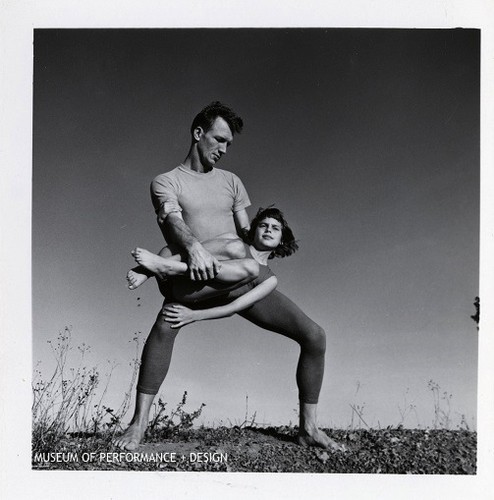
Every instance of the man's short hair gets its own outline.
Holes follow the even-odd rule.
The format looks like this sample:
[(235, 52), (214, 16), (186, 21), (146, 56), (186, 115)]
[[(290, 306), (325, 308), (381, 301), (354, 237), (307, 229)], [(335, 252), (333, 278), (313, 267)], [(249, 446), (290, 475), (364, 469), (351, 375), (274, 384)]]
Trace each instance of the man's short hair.
[(206, 132), (212, 127), (213, 123), (217, 117), (223, 118), (229, 126), (233, 134), (237, 133), (241, 133), (243, 126), (243, 120), (229, 107), (223, 104), (219, 101), (215, 101), (210, 104), (201, 110), (200, 114), (197, 114), (192, 123), (190, 131), (191, 131), (191, 135), (197, 127), (201, 127)]

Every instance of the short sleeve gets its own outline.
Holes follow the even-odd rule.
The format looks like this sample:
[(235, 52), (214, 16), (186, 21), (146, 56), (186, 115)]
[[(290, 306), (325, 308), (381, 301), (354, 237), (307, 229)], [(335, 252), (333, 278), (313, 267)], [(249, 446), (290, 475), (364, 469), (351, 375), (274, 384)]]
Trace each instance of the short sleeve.
[(179, 186), (171, 179), (164, 174), (163, 174), (156, 177), (152, 182), (150, 187), (152, 203), (157, 214), (163, 209), (165, 214), (167, 215), (173, 212), (181, 212), (182, 210), (178, 202)]
[(233, 207), (233, 212), (237, 212), (250, 206), (251, 204), (249, 197), (245, 188), (240, 178), (233, 174), (233, 178), (234, 194), (235, 192)]

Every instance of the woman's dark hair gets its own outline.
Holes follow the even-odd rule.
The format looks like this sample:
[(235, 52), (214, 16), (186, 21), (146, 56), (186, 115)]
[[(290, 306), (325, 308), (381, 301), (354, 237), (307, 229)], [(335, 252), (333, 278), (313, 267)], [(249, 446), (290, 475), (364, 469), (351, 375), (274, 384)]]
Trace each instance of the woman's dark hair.
[(213, 123), (218, 116), (224, 119), (230, 127), (232, 134), (241, 133), (243, 126), (243, 120), (229, 107), (218, 101), (215, 101), (210, 104), (201, 110), (199, 114), (197, 114), (192, 123), (190, 131), (191, 131), (191, 135), (197, 127), (201, 127), (206, 132), (212, 127)]
[(271, 252), (269, 259), (276, 257), (284, 258), (291, 255), (298, 249), (298, 245), (295, 239), (292, 231), (284, 217), (283, 213), (272, 205), (265, 209), (260, 207), (251, 224), (248, 234), (248, 238), (251, 243), (254, 241), (254, 237), (257, 226), (259, 225), (261, 221), (267, 218), (272, 218), (276, 220), (281, 224), (282, 234), (282, 238), (280, 243), (276, 249)]

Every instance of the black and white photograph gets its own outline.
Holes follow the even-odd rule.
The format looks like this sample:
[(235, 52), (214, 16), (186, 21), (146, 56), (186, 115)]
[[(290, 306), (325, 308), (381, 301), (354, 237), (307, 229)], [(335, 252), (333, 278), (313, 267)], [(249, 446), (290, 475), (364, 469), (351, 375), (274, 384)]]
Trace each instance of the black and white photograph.
[(481, 195), (486, 177), (481, 147), (483, 30), (477, 26), (367, 26), (123, 26), (36, 25), (32, 30), (31, 158), (30, 211), (30, 334), (26, 333), (31, 371), (24, 374), (23, 393), (29, 396), (27, 467), (43, 482), (43, 475), (120, 474), (138, 484), (146, 471), (184, 483), (192, 477), (197, 485), (253, 478), (272, 488), (280, 481), (330, 481), (334, 478), (415, 480), (478, 478), (485, 457), (479, 440), (485, 385), (481, 385), (483, 317)]

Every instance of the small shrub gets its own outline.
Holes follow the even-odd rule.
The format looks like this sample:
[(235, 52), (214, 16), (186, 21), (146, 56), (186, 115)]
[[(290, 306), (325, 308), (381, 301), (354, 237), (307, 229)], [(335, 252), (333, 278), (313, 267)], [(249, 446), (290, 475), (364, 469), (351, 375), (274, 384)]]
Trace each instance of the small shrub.
[(182, 399), (178, 404), (177, 407), (168, 414), (166, 412), (167, 403), (160, 397), (156, 403), (153, 403), (153, 413), (148, 426), (147, 433), (148, 438), (152, 440), (157, 440), (176, 436), (187, 437), (190, 429), (192, 428), (194, 421), (201, 415), (204, 403), (195, 411), (189, 412), (184, 409), (187, 399), (187, 391), (184, 391)]
[(432, 393), (434, 405), (434, 415), (433, 428), (436, 429), (441, 428), (446, 429), (450, 429), (451, 423), (451, 404), (452, 394), (450, 394), (446, 391), (441, 391), (441, 387), (437, 383), (429, 379), (428, 386)]

